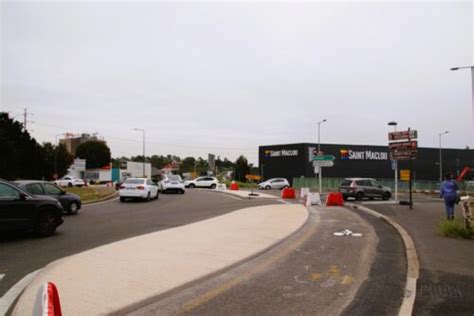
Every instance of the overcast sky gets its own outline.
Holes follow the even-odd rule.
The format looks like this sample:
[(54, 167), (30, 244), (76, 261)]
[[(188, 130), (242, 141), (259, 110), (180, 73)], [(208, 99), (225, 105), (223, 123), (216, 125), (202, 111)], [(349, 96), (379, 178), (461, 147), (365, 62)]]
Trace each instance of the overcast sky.
[(56, 134), (67, 132), (97, 132), (107, 140), (114, 156), (141, 154), (141, 134), (132, 128), (145, 128), (147, 135), (147, 154), (175, 154), (207, 157), (207, 152), (234, 159), (240, 154), (246, 155), (251, 162), (257, 162), (259, 145), (317, 141), (317, 122), (325, 117), (328, 121), (322, 127), (321, 142), (387, 145), (388, 120), (398, 121), (400, 130), (409, 127), (418, 129), (420, 146), (438, 147), (438, 132), (449, 130), (443, 141), (447, 147), (462, 148), (471, 144), (472, 127), (471, 78), (468, 70), (452, 72), (449, 67), (473, 65), (473, 6), (471, 2), (430, 3), (395, 2), (311, 3), (237, 3), (81, 2), (2, 2), (1, 7), (1, 111), (8, 111), (17, 116), (25, 106), (33, 113), (32, 135), (40, 141), (54, 141)]

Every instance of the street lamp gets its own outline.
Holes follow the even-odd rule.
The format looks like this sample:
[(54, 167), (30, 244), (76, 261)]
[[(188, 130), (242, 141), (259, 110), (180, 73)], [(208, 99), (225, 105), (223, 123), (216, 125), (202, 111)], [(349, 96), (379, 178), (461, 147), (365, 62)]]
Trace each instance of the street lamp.
[(441, 183), (443, 179), (442, 172), (442, 144), (441, 139), (442, 141), (442, 136), (449, 133), (449, 131), (446, 131), (442, 133), (437, 134), (439, 135), (439, 179)]
[(145, 160), (146, 162), (145, 157), (145, 131), (144, 129), (134, 128), (133, 130), (137, 131), (141, 131), (143, 134), (143, 175), (144, 179), (146, 177), (145, 172)]
[(474, 66), (464, 66), (462, 67), (454, 67), (449, 69), (452, 71), (456, 71), (460, 69), (471, 69), (471, 82), (472, 100), (472, 130), (472, 142), (474, 146)]
[[(326, 119), (322, 119), (324, 120), (318, 122), (318, 151), (317, 155), (319, 155), (321, 151), (320, 130), (321, 124), (327, 122), (327, 120)], [(319, 173), (318, 171), (319, 181), (319, 192), (321, 195), (322, 191), (322, 167), (319, 167)]]
[[(394, 159), (393, 163), (395, 167), (394, 175), (395, 185), (394, 183), (395, 195), (395, 203), (397, 203), (398, 199), (398, 161)], [(388, 122), (388, 126), (393, 126), (395, 133), (397, 130), (397, 122), (393, 121)]]

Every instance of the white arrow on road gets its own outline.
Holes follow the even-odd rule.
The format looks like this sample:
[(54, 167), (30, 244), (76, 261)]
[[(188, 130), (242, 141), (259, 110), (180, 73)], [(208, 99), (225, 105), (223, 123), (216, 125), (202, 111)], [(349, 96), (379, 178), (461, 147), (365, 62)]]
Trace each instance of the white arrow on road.
[(0, 274), (0, 281), (4, 278), (5, 274)]

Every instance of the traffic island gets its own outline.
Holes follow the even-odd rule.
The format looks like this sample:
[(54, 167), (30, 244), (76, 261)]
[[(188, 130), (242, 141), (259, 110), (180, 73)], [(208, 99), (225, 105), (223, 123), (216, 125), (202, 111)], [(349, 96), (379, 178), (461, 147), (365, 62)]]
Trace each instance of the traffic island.
[(54, 282), (58, 289), (64, 315), (90, 315), (120, 313), (169, 291), (217, 272), (258, 254), (277, 244), (301, 228), (308, 218), (307, 209), (300, 205), (271, 205), (248, 208), (196, 223), (132, 238), (97, 248), (53, 262), (39, 272), (25, 290), (13, 312), (13, 315), (31, 315), (37, 291), (44, 282)]

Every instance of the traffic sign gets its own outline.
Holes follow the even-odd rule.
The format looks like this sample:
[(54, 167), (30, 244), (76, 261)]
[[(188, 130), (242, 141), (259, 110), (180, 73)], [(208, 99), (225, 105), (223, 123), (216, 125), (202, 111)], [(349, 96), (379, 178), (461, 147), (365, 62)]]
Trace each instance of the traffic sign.
[(409, 151), (404, 151), (394, 152), (390, 152), (390, 159), (393, 160), (405, 160), (416, 159), (417, 151), (418, 150), (413, 150)]
[(408, 169), (401, 169), (400, 172), (400, 180), (403, 181), (410, 181), (410, 170)]
[(313, 166), (316, 167), (332, 167), (334, 166), (334, 162), (330, 160), (314, 160), (313, 162)]
[(401, 142), (389, 143), (389, 147), (390, 151), (408, 151), (419, 148), (418, 147), (418, 142), (416, 141), (403, 141), (405, 142)]
[(417, 137), (417, 131), (415, 130), (407, 130), (409, 131), (390, 132), (388, 136), (389, 140), (390, 141), (405, 140), (412, 139), (416, 139)]
[(331, 155), (322, 155), (320, 156), (313, 156), (313, 161), (333, 161), (335, 160), (335, 156)]

